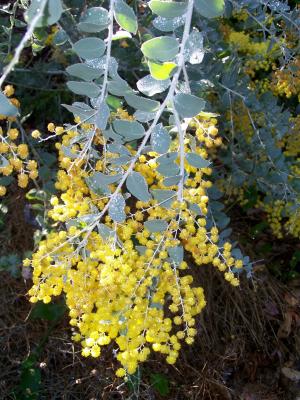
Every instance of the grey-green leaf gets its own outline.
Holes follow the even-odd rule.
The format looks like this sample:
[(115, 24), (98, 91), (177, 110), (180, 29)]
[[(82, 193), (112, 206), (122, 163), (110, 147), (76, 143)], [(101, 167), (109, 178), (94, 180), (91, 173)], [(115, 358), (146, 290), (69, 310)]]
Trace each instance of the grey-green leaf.
[(129, 174), (129, 175), (126, 181), (126, 185), (129, 192), (138, 199), (144, 202), (150, 201), (151, 197), (151, 196), (148, 190), (148, 185), (145, 179), (140, 173), (134, 171)]
[(162, 17), (169, 18), (179, 17), (183, 15), (186, 11), (188, 3), (186, 2), (173, 1), (157, 0), (152, 0), (149, 4), (150, 9), (156, 14)]
[(209, 166), (210, 164), (210, 162), (202, 157), (198, 154), (194, 153), (187, 153), (186, 155), (186, 159), (189, 164), (194, 167), (199, 168), (205, 168)]
[(109, 215), (112, 219), (114, 221), (118, 223), (120, 223), (124, 222), (126, 218), (125, 209), (125, 202), (124, 197), (120, 194), (119, 193), (114, 196), (110, 202), (110, 204), (108, 210)]
[(162, 154), (167, 152), (169, 148), (171, 141), (170, 135), (166, 129), (161, 125), (163, 124), (159, 124), (157, 125), (156, 125), (151, 134), (151, 144), (153, 151)]
[(174, 37), (166, 36), (157, 37), (149, 40), (143, 43), (141, 49), (144, 55), (149, 59), (163, 62), (173, 60), (178, 53), (179, 49), (179, 45), (177, 41)]
[(147, 75), (139, 80), (137, 83), (137, 86), (138, 90), (147, 96), (152, 96), (158, 93), (162, 93), (163, 92), (169, 87), (171, 82), (170, 79), (162, 80), (158, 80), (154, 79), (151, 75)]
[(182, 177), (179, 175), (175, 175), (177, 176), (171, 176), (164, 179), (163, 184), (168, 187), (171, 186), (178, 185), (178, 184), (181, 180)]
[(88, 38), (81, 39), (75, 43), (73, 47), (75, 52), (81, 57), (84, 59), (93, 59), (99, 57), (100, 57), (104, 54), (106, 46), (103, 40), (98, 38), (92, 37)]
[(94, 174), (86, 178), (86, 182), (90, 190), (91, 190), (97, 194), (101, 195), (110, 193), (110, 189), (109, 189), (108, 185), (119, 181), (120, 180), (122, 176), (121, 174), (113, 175), (106, 175), (100, 172), (95, 172)]
[(132, 107), (139, 110), (146, 112), (155, 112), (159, 109), (160, 105), (161, 104), (157, 101), (153, 100), (132, 94), (126, 94), (125, 97), (126, 102)]
[(97, 85), (93, 83), (86, 82), (68, 81), (67, 84), (68, 88), (76, 94), (86, 96), (93, 98), (98, 97), (100, 93), (100, 89)]
[(91, 107), (84, 103), (80, 102), (76, 102), (72, 104), (72, 106), (64, 104), (61, 105), (64, 107), (69, 111), (72, 112), (75, 117), (78, 116), (81, 120), (82, 121), (88, 121), (89, 123), (93, 123), (94, 121), (94, 117), (95, 111)]
[(113, 123), (113, 127), (116, 132), (120, 135), (129, 140), (135, 140), (140, 138), (144, 136), (145, 132), (145, 130), (143, 126), (139, 123), (135, 121), (121, 120), (115, 120)]
[(195, 7), (198, 12), (203, 16), (207, 18), (213, 18), (222, 16), (224, 12), (225, 4), (224, 0), (195, 0)]
[(122, 79), (117, 79), (119, 80), (113, 80), (108, 83), (108, 89), (109, 93), (110, 93), (117, 96), (123, 96), (128, 93), (132, 92), (132, 90), (126, 81)]
[(175, 97), (174, 99), (174, 103), (176, 111), (177, 111), (182, 118), (191, 118), (197, 115), (204, 109), (205, 105), (205, 101), (202, 99), (196, 96), (189, 94), (182, 93), (178, 93)]
[(102, 130), (103, 130), (106, 128), (107, 124), (110, 114), (110, 110), (107, 104), (103, 101), (100, 105), (96, 115), (95, 118), (95, 123), (96, 127)]
[(138, 110), (133, 114), (133, 115), (136, 120), (140, 122), (145, 123), (150, 121), (154, 119), (156, 115), (156, 113), (146, 112)]
[(120, 26), (122, 28), (127, 31), (135, 34), (137, 31), (138, 25), (136, 16), (133, 10), (127, 3), (122, 0), (116, 0), (115, 4), (114, 15), (117, 22)]
[(168, 252), (170, 257), (175, 264), (179, 264), (183, 261), (184, 251), (182, 246), (175, 246), (177, 247), (172, 247), (168, 248)]
[[(36, 26), (41, 27), (55, 24), (60, 18), (63, 11), (62, 3), (61, 0), (48, 0), (48, 1), (44, 10), (43, 16), (39, 19)], [(41, 4), (41, 0), (33, 0), (30, 6), (25, 14), (25, 19), (28, 24), (30, 24), (35, 16), (39, 11)]]
[(177, 192), (172, 190), (156, 189), (152, 189), (151, 192), (154, 198), (155, 199), (156, 199), (161, 206), (168, 209), (171, 206), (175, 199)]
[(18, 110), (14, 105), (10, 103), (6, 96), (1, 92), (0, 93), (0, 114), (3, 115), (8, 116), (10, 117), (15, 116), (18, 114)]
[(91, 68), (91, 67), (84, 63), (78, 63), (70, 66), (66, 68), (66, 71), (71, 75), (77, 77), (86, 81), (91, 81), (98, 78), (102, 75), (102, 71), (98, 69)]
[(199, 64), (202, 62), (205, 52), (204, 53), (203, 42), (203, 34), (197, 31), (193, 31), (189, 36), (189, 37), (186, 44), (185, 49), (184, 55), (186, 60), (192, 64)]
[(79, 30), (84, 31), (82, 32), (94, 33), (99, 32), (107, 28), (108, 24), (109, 24), (108, 11), (105, 9), (101, 7), (92, 7), (94, 8), (89, 8), (81, 18), (79, 24), (77, 25)]
[(154, 19), (152, 23), (155, 28), (161, 31), (165, 32), (169, 32), (173, 31), (184, 24), (186, 17), (187, 16), (183, 15), (178, 17), (172, 18), (166, 18), (158, 16), (158, 17)]
[(152, 219), (154, 220), (149, 220), (144, 223), (145, 228), (149, 231), (154, 233), (157, 232), (161, 232), (166, 231), (168, 227), (168, 223), (164, 220), (158, 219)]

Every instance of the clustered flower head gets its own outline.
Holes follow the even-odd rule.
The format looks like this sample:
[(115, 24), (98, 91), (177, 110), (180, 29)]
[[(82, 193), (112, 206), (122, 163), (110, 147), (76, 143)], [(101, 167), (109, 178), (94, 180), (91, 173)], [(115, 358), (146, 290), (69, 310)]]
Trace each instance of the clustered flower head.
[[(20, 143), (20, 133), (18, 129), (13, 126), (16, 117), (8, 117), (1, 115), (0, 120), (5, 123), (0, 128), (0, 173), (4, 176), (10, 176), (15, 172), (17, 175), (18, 185), (22, 188), (26, 188), (30, 179), (34, 180), (38, 177), (37, 162), (34, 160), (28, 159), (29, 153), (28, 145), (24, 143)], [(14, 89), (11, 85), (7, 85), (4, 90), (7, 97), (14, 95)], [(10, 101), (14, 106), (19, 107), (19, 103), (17, 99), (10, 97)], [(1, 185), (0, 188), (0, 196), (4, 196), (6, 193), (6, 187)]]
[[(50, 215), (53, 220), (64, 224), (65, 228), (49, 233), (40, 243), (31, 260), (25, 259), (24, 266), (33, 266), (33, 285), (29, 292), (31, 302), (43, 301), (48, 304), (53, 297), (64, 293), (69, 311), (70, 321), (73, 331), (73, 340), (81, 343), (83, 356), (99, 357), (102, 348), (113, 341), (116, 349), (116, 357), (122, 366), (115, 373), (120, 377), (134, 373), (139, 363), (148, 359), (151, 350), (164, 354), (169, 365), (175, 363), (183, 342), (192, 344), (196, 335), (195, 318), (206, 305), (203, 288), (193, 281), (198, 266), (210, 264), (223, 273), (225, 279), (235, 287), (239, 284), (238, 274), (243, 266), (243, 260), (232, 257), (232, 247), (230, 243), (220, 241), (218, 229), (214, 226), (208, 227), (207, 218), (209, 198), (206, 191), (212, 185), (208, 178), (212, 171), (210, 167), (196, 168), (186, 162), (185, 167), (188, 176), (184, 183), (183, 199), (177, 199), (178, 185), (165, 186), (163, 175), (159, 171), (160, 155), (152, 151), (140, 155), (133, 169), (143, 175), (153, 196), (149, 201), (142, 201), (130, 196), (126, 202), (124, 222), (116, 223), (108, 213), (102, 213), (116, 187), (116, 182), (108, 184), (106, 190), (99, 190), (92, 177), (108, 174), (126, 173), (128, 165), (118, 165), (119, 155), (107, 146), (109, 141), (91, 124), (81, 124), (77, 118), (77, 128), (64, 130), (61, 143), (57, 143), (60, 166), (57, 176), (56, 187), (62, 194), (52, 197)], [(185, 153), (189, 153), (195, 141), (210, 147), (221, 145), (221, 141), (217, 136), (216, 120), (214, 116), (202, 114), (191, 123), (184, 145)], [(94, 151), (100, 149), (97, 157), (91, 158), (87, 152), (85, 143), (77, 139), (83, 136), (91, 137)], [(111, 118), (133, 119), (125, 110), (118, 110)], [(197, 145), (194, 151), (205, 160), (208, 156), (204, 146)], [(175, 154), (179, 143), (175, 137), (170, 148), (171, 154)], [(134, 147), (127, 143), (127, 153), (133, 156), (137, 153)], [(194, 259), (193, 263), (185, 261), (187, 253)], [(48, 130), (57, 133), (57, 128), (52, 123)], [(167, 197), (159, 198), (160, 193), (167, 193)], [(179, 157), (175, 156), (174, 162), (179, 165)]]

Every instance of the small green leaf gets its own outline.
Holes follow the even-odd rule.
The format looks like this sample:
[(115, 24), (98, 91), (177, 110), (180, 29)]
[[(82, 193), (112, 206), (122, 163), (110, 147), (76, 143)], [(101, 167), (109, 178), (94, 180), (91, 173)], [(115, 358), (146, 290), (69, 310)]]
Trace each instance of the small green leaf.
[(117, 133), (126, 138), (132, 140), (138, 139), (144, 136), (145, 132), (145, 130), (143, 126), (139, 123), (135, 121), (121, 120), (115, 120), (113, 123), (113, 127)]
[(160, 105), (161, 104), (157, 101), (153, 100), (132, 94), (127, 94), (126, 96), (125, 94), (125, 99), (128, 104), (129, 105), (134, 108), (145, 112), (155, 112), (159, 109)]
[(154, 220), (149, 220), (144, 223), (145, 228), (149, 231), (154, 233), (155, 232), (159, 232), (166, 231), (168, 227), (168, 223), (164, 220), (158, 219), (152, 219)]
[(186, 159), (188, 163), (194, 167), (199, 168), (205, 168), (209, 166), (210, 164), (210, 162), (199, 155), (195, 153), (187, 153), (186, 155)]
[(81, 39), (74, 44), (73, 46), (74, 50), (78, 55), (84, 59), (94, 59), (103, 55), (106, 47), (104, 41), (101, 39), (93, 37), (89, 38), (87, 38)]
[(151, 383), (156, 390), (158, 391), (161, 396), (166, 396), (170, 393), (169, 382), (168, 378), (164, 375), (159, 373), (153, 373), (155, 374), (151, 374), (150, 379)]
[(152, 0), (149, 4), (150, 9), (156, 14), (162, 17), (169, 18), (179, 17), (183, 15), (186, 11), (187, 7), (187, 2), (170, 1)]
[(86, 64), (82, 63), (78, 63), (70, 66), (66, 68), (66, 71), (71, 75), (77, 77), (86, 81), (91, 81), (98, 78), (102, 75), (102, 71), (101, 70), (92, 68)]
[(135, 34), (137, 31), (138, 25), (136, 16), (132, 8), (126, 3), (122, 0), (116, 0), (115, 5), (114, 15), (117, 22), (120, 26), (122, 28), (127, 31)]
[(78, 24), (78, 29), (84, 32), (93, 33), (99, 32), (107, 28), (108, 24), (109, 24), (108, 11), (105, 9), (101, 7), (92, 7), (94, 8), (89, 8), (81, 18), (79, 23)]
[(222, 16), (224, 12), (225, 4), (224, 0), (195, 0), (195, 7), (198, 12), (203, 16), (207, 18), (213, 18)]
[(166, 129), (161, 124), (157, 125), (156, 125), (152, 132), (151, 137), (151, 144), (153, 151), (162, 154), (167, 152), (169, 148), (171, 141), (170, 135)]
[(97, 85), (93, 83), (86, 82), (68, 81), (67, 84), (68, 88), (76, 94), (86, 96), (93, 98), (98, 97), (100, 93), (100, 89)]
[(134, 171), (129, 174), (129, 175), (126, 181), (126, 185), (129, 192), (138, 199), (144, 202), (150, 201), (151, 197), (151, 196), (148, 190), (148, 185), (145, 179), (140, 173)]
[(143, 43), (141, 47), (142, 53), (143, 51), (144, 56), (151, 60), (154, 60), (162, 62), (169, 61), (174, 59), (178, 53), (179, 49), (179, 45), (177, 41), (174, 37), (166, 36), (160, 36), (162, 37), (157, 37), (149, 40)]
[(66, 306), (63, 302), (55, 303), (44, 304), (43, 302), (38, 302), (34, 307), (30, 315), (30, 319), (42, 319), (50, 321), (57, 321), (62, 318), (66, 310)]
[(156, 63), (148, 60), (148, 64), (151, 76), (155, 79), (160, 81), (164, 81), (168, 79), (177, 66), (177, 64), (173, 62), (165, 62), (161, 64)]
[(177, 111), (182, 118), (191, 118), (197, 115), (204, 109), (205, 105), (205, 101), (202, 99), (196, 96), (189, 94), (182, 93), (178, 93), (175, 97), (174, 99), (174, 103), (176, 111)]
[(15, 116), (18, 114), (18, 110), (15, 106), (11, 104), (5, 95), (1, 92), (0, 93), (0, 115), (3, 115), (11, 117)]
[(124, 222), (126, 218), (125, 210), (125, 206), (126, 204), (124, 198), (121, 194), (117, 193), (113, 198), (110, 203), (108, 211), (109, 215), (112, 219), (114, 221), (120, 223)]

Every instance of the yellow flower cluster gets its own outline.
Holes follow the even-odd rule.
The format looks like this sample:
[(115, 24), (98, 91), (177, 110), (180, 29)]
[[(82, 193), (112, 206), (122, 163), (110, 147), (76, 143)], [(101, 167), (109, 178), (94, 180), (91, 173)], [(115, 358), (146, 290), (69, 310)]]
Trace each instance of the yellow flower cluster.
[[(18, 140), (20, 136), (20, 133), (18, 129), (11, 127), (15, 118), (0, 116), (0, 120), (6, 122), (5, 126), (0, 126), (0, 175), (9, 176), (15, 172), (17, 173), (18, 185), (22, 188), (27, 187), (29, 179), (35, 180), (38, 176), (37, 161), (28, 159), (29, 151), (27, 144), (22, 143), (18, 144)], [(12, 86), (9, 85), (5, 87), (4, 92), (8, 97), (14, 95), (14, 90)], [(4, 196), (6, 194), (6, 190), (5, 186), (0, 186), (0, 196)], [(17, 99), (9, 99), (15, 106), (19, 106)]]
[[(243, 260), (232, 257), (232, 247), (229, 242), (220, 243), (218, 229), (214, 227), (207, 228), (208, 199), (207, 190), (212, 184), (207, 178), (212, 172), (211, 168), (196, 168), (186, 162), (185, 168), (189, 175), (184, 184), (183, 201), (177, 199), (177, 185), (165, 186), (164, 177), (157, 169), (159, 162), (158, 154), (151, 151), (140, 156), (135, 165), (135, 171), (141, 173), (147, 181), (151, 193), (169, 190), (170, 196), (160, 201), (154, 197), (145, 202), (136, 199), (132, 196), (127, 200), (125, 210), (126, 218), (123, 223), (115, 223), (106, 212), (100, 221), (99, 216), (109, 201), (109, 195), (99, 193), (96, 188), (88, 184), (95, 171), (105, 174), (112, 171), (113, 160), (118, 159), (118, 154), (108, 151), (99, 159), (86, 159), (85, 144), (73, 141), (78, 133), (75, 128), (62, 135), (62, 143), (58, 144), (60, 168), (58, 172), (56, 186), (62, 195), (51, 198), (52, 209), (49, 213), (53, 220), (65, 223), (66, 228), (47, 234), (30, 260), (24, 260), (24, 266), (33, 266), (33, 285), (29, 292), (31, 303), (41, 300), (45, 303), (50, 302), (52, 297), (64, 293), (69, 310), (70, 324), (74, 329), (73, 340), (81, 343), (83, 356), (99, 357), (102, 347), (114, 341), (116, 358), (122, 366), (115, 373), (120, 377), (134, 373), (139, 363), (147, 359), (151, 350), (164, 354), (169, 365), (175, 363), (183, 341), (192, 345), (196, 334), (195, 319), (206, 304), (202, 288), (192, 284), (195, 267), (184, 262), (184, 255), (189, 252), (197, 266), (210, 264), (225, 274), (223, 278), (236, 287), (239, 283), (237, 272), (243, 267)], [(185, 143), (185, 152), (189, 153), (193, 142), (206, 144), (209, 148), (212, 143), (221, 143), (217, 136), (216, 119), (211, 115), (202, 114), (192, 122)], [(96, 147), (107, 141), (98, 130), (93, 140)], [(205, 159), (208, 155), (204, 147), (197, 146), (192, 150)], [(150, 222), (162, 223), (163, 229), (152, 229), (146, 224)], [(123, 109), (114, 117), (130, 118)], [(89, 133), (93, 127), (82, 123), (81, 129)], [(178, 150), (178, 143), (175, 139), (170, 147), (172, 151)], [(137, 151), (127, 144), (127, 151), (134, 156)], [(116, 185), (110, 184), (109, 189), (114, 192)], [(71, 154), (83, 156), (73, 159)], [(129, 168), (123, 165), (123, 174)], [(179, 164), (179, 158), (174, 161)]]
[(289, 98), (293, 96), (297, 96), (300, 102), (300, 59), (299, 57), (285, 68), (281, 70), (276, 70), (274, 73), (272, 82), (271, 87), (275, 95), (280, 96), (285, 96)]
[(291, 127), (291, 129), (290, 133), (283, 138), (284, 139), (279, 142), (279, 146), (284, 149), (284, 154), (289, 157), (295, 157), (296, 159), (295, 158), (296, 163), (299, 162), (300, 150), (300, 115), (290, 119)]
[(222, 137), (218, 136), (217, 119), (216, 120), (217, 114), (202, 112), (190, 122), (190, 127), (195, 129), (195, 133), (197, 140), (201, 143), (205, 145), (205, 148), (209, 150), (209, 154), (212, 155), (212, 149), (216, 150), (217, 147), (221, 146), (222, 142)]

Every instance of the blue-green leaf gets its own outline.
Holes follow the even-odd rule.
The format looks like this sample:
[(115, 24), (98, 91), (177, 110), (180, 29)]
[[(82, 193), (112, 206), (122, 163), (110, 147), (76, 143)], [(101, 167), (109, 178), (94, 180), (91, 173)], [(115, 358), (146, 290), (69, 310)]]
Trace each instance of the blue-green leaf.
[(169, 148), (171, 141), (170, 135), (166, 129), (161, 125), (163, 124), (159, 124), (157, 125), (156, 125), (151, 134), (151, 144), (153, 151), (162, 154), (167, 152)]
[(85, 121), (91, 123), (95, 122), (94, 121), (94, 117), (95, 111), (91, 107), (84, 103), (80, 102), (76, 102), (72, 104), (72, 106), (64, 104), (61, 105), (66, 108), (69, 111), (76, 117), (77, 116), (82, 120), (80, 121)]
[(124, 96), (124, 95), (129, 93), (133, 91), (132, 90), (126, 81), (122, 79), (117, 79), (119, 80), (113, 80), (108, 83), (108, 89), (109, 93), (110, 93), (117, 96)]
[(158, 80), (154, 79), (151, 75), (147, 75), (141, 79), (137, 82), (137, 86), (138, 90), (147, 96), (152, 96), (158, 93), (162, 93), (163, 92), (169, 87), (171, 82), (170, 79), (162, 80)]
[(69, 81), (67, 84), (68, 88), (76, 94), (91, 97), (89, 98), (94, 98), (99, 96), (100, 92), (100, 88), (95, 84), (94, 83), (86, 82)]
[(3, 115), (11, 117), (15, 116), (18, 114), (18, 110), (14, 105), (10, 103), (6, 96), (1, 92), (0, 93), (0, 115)]
[(168, 187), (169, 186), (179, 185), (177, 184), (181, 181), (182, 177), (181, 175), (177, 175), (175, 176), (171, 176), (164, 179), (163, 184)]
[(185, 60), (191, 63), (192, 64), (199, 64), (202, 62), (205, 52), (204, 53), (203, 42), (203, 34), (197, 31), (193, 31), (189, 36), (185, 47), (185, 53), (184, 51)]
[(178, 93), (175, 97), (174, 99), (174, 103), (176, 111), (177, 111), (182, 118), (191, 118), (197, 115), (204, 109), (205, 105), (205, 101), (202, 99), (196, 96), (189, 94), (182, 93)]
[(174, 247), (168, 248), (168, 252), (170, 257), (175, 264), (179, 264), (183, 261), (184, 251), (182, 246), (178, 246)]
[(113, 127), (117, 133), (127, 139), (132, 140), (138, 139), (144, 136), (145, 132), (145, 130), (143, 126), (139, 123), (135, 121), (121, 120), (115, 120), (113, 123)]
[(150, 201), (151, 197), (151, 196), (148, 190), (148, 185), (145, 179), (140, 173), (134, 171), (129, 174), (129, 175), (126, 181), (126, 185), (129, 192), (138, 199), (144, 202)]
[(74, 44), (73, 46), (74, 50), (78, 55), (84, 59), (94, 59), (103, 55), (106, 47), (104, 41), (101, 39), (93, 37), (89, 38), (87, 38), (81, 39)]
[(170, 208), (175, 199), (177, 192), (172, 190), (156, 189), (152, 189), (151, 192), (154, 198), (155, 199), (156, 199), (161, 206), (162, 207), (166, 208)]
[(95, 118), (95, 123), (96, 127), (102, 130), (103, 130), (106, 128), (107, 124), (110, 114), (110, 110), (107, 104), (103, 101), (100, 105), (96, 115)]
[(102, 75), (102, 71), (98, 69), (91, 68), (91, 67), (84, 63), (78, 63), (70, 66), (66, 68), (66, 71), (71, 75), (77, 77), (86, 81), (91, 81), (98, 78)]
[(108, 186), (110, 184), (116, 183), (117, 182), (121, 179), (122, 175), (121, 174), (111, 175), (106, 175), (100, 172), (95, 172), (94, 174), (86, 178), (86, 182), (90, 190), (91, 190), (97, 194), (107, 194), (111, 192)]
[[(39, 19), (36, 26), (41, 27), (55, 24), (60, 18), (63, 11), (61, 0), (48, 0), (45, 8), (43, 16)], [(30, 24), (35, 16), (39, 11), (41, 4), (41, 0), (33, 0), (30, 6), (25, 14), (25, 19), (28, 24)]]
[(118, 223), (120, 223), (124, 222), (126, 218), (125, 209), (125, 202), (124, 198), (121, 194), (117, 193), (113, 198), (110, 203), (108, 211), (109, 215), (112, 219), (114, 221)]
[(161, 31), (165, 32), (169, 32), (173, 31), (184, 24), (186, 17), (187, 16), (183, 15), (175, 18), (166, 18), (158, 16), (158, 17), (154, 19), (152, 23), (155, 28)]
[(194, 167), (199, 168), (205, 168), (209, 166), (210, 164), (210, 162), (202, 157), (198, 154), (194, 153), (187, 153), (186, 155), (186, 159), (188, 163)]
[(132, 94), (126, 94), (125, 97), (126, 102), (132, 107), (139, 110), (146, 112), (155, 112), (159, 109), (160, 105), (161, 104), (157, 101), (153, 100)]
[(168, 227), (168, 223), (164, 220), (158, 219), (152, 219), (154, 220), (149, 220), (144, 223), (145, 228), (149, 231), (154, 233), (155, 232), (159, 232), (166, 231)]
[(87, 9), (87, 10), (81, 18), (79, 23), (78, 24), (78, 29), (84, 32), (93, 33), (99, 32), (107, 28), (108, 24), (109, 24), (108, 11), (105, 9), (101, 7), (94, 7)]

